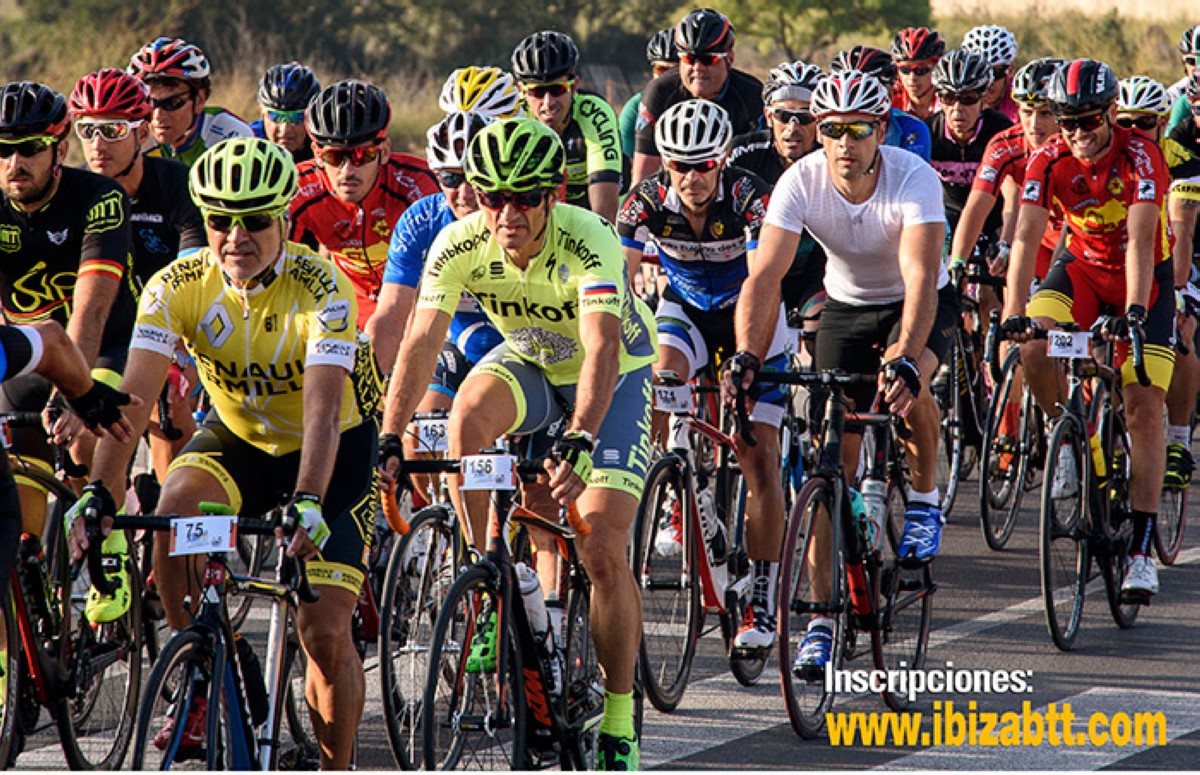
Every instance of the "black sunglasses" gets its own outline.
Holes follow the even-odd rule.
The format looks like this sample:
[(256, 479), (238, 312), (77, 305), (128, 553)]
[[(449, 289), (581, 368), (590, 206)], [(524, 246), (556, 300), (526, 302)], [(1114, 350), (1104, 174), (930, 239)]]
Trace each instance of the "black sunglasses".
[(173, 95), (169, 97), (158, 99), (151, 98), (150, 102), (153, 108), (162, 110), (168, 112), (174, 112), (180, 109), (193, 99), (193, 95), (190, 91)]
[(940, 102), (945, 105), (951, 105), (960, 104), (966, 106), (972, 106), (981, 102), (983, 95), (979, 92), (938, 92), (937, 97)]
[(797, 111), (780, 108), (770, 108), (769, 111), (772, 118), (784, 124), (788, 124), (795, 121), (804, 126), (814, 123), (816, 119), (812, 116), (810, 112), (805, 110)]
[(1056, 117), (1056, 121), (1063, 131), (1067, 132), (1080, 131), (1089, 132), (1094, 131), (1103, 125), (1107, 121), (1107, 116), (1104, 112), (1080, 117)]
[(529, 191), (515, 192), (481, 191), (477, 190), (476, 195), (481, 205), (489, 210), (498, 211), (503, 209), (510, 201), (517, 210), (524, 211), (540, 206), (545, 199), (546, 191), (542, 189), (534, 189)]
[(901, 65), (897, 68), (900, 73), (908, 75), (911, 74), (919, 76), (924, 76), (929, 74), (933, 71), (933, 67), (925, 65), (913, 67)]
[(1135, 117), (1118, 117), (1115, 122), (1117, 125), (1127, 129), (1136, 127), (1141, 130), (1148, 131), (1155, 129), (1158, 123), (1158, 117), (1149, 115)]
[(47, 137), (38, 137), (12, 142), (0, 142), (0, 159), (7, 159), (16, 154), (26, 158), (31, 158), (43, 152), (49, 148), (57, 141), (53, 138)]
[(462, 185), (466, 180), (465, 174), (461, 172), (438, 171), (436, 174), (440, 183), (444, 188), (451, 189), (456, 189)]
[(266, 212), (242, 214), (230, 214), (210, 212), (206, 214), (205, 219), (207, 226), (217, 232), (229, 233), (235, 224), (239, 224), (249, 232), (261, 232), (266, 230), (276, 223), (279, 214)]

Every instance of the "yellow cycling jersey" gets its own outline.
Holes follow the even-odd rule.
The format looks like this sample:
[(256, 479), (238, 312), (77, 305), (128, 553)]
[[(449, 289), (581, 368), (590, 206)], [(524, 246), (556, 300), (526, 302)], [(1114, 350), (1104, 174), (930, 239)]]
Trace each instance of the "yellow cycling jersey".
[(585, 354), (579, 338), (579, 322), (582, 315), (604, 312), (621, 319), (621, 347), (619, 373), (624, 374), (656, 361), (656, 335), (650, 310), (631, 291), (623, 254), (613, 227), (601, 216), (573, 205), (559, 204), (552, 208), (545, 230), (545, 245), (524, 270), (517, 268), (491, 236), (482, 211), (445, 226), (430, 249), (421, 282), (417, 309), (436, 309), (452, 315), (464, 290), (474, 298), (514, 351), (543, 370), (552, 385), (576, 384)]
[(170, 357), (181, 338), (197, 362), (201, 381), (221, 421), (240, 439), (276, 457), (300, 449), (304, 433), (303, 396), (305, 368), (320, 365), (338, 365), (350, 373), (343, 388), (338, 431), (353, 428), (375, 412), (381, 395), (381, 383), (369, 343), (356, 329), (356, 298), (348, 279), (328, 260), (297, 243), (285, 242), (281, 256), (252, 289), (242, 291), (227, 282), (212, 251), (207, 247), (171, 263), (152, 277), (141, 298), (131, 346)]
[(570, 118), (561, 135), (566, 157), (566, 202), (586, 208), (590, 202), (588, 186), (592, 183), (607, 182), (620, 183), (623, 167), (616, 116), (613, 110), (601, 96), (587, 92), (575, 94)]

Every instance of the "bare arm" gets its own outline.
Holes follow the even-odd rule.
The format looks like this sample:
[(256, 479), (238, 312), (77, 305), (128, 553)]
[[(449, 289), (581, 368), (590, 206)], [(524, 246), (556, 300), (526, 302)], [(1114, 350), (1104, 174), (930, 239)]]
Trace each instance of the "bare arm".
[(996, 201), (995, 197), (983, 191), (977, 190), (972, 190), (962, 212), (953, 236), (951, 252), (952, 257), (965, 259), (970, 257), (978, 240), (984, 224)]
[(109, 435), (100, 438), (92, 458), (91, 465), (93, 479), (100, 480), (112, 494), (119, 507), (124, 502), (126, 472), (129, 461), (148, 422), (150, 413), (164, 384), (171, 361), (168, 357), (145, 349), (131, 347), (120, 390), (142, 400), (122, 408), (134, 432), (127, 441), (120, 441)]
[(68, 398), (75, 398), (86, 392), (93, 383), (89, 368), (80, 350), (57, 322), (49, 320), (33, 324), (32, 328), (36, 329), (43, 343), (43, 353), (40, 364), (35, 368), (36, 373), (42, 375), (52, 383)]
[(382, 432), (402, 435), (425, 391), (435, 366), (437, 355), (445, 339), (451, 318), (450, 314), (434, 309), (421, 309), (414, 314), (409, 336), (405, 337), (400, 347), (399, 355), (393, 368), (385, 403), (385, 409)]
[(1010, 259), (1005, 295), (1004, 316), (1022, 315), (1028, 302), (1029, 290), (1036, 267), (1036, 258), (1040, 243), (1049, 220), (1049, 212), (1046, 208), (1024, 202), (1019, 209), (1015, 238)]
[(580, 317), (579, 332), (584, 351), (576, 395), (576, 407), (569, 430), (585, 430), (595, 436), (607, 415), (616, 386), (618, 376), (621, 334), (621, 320), (617, 316), (605, 313), (593, 313)]
[(303, 409), (304, 432), (295, 490), (317, 495), (323, 499), (336, 462), (339, 439), (339, 421), (344, 383), (347, 373), (344, 367), (326, 364), (307, 367), (304, 372)]
[(631, 163), (631, 189), (635, 187), (643, 180), (658, 172), (661, 167), (661, 161), (660, 157), (635, 152), (634, 156)]
[(941, 221), (905, 226), (901, 234), (899, 253), (899, 266), (905, 288), (905, 295), (902, 309), (900, 334), (897, 343), (898, 352), (918, 361), (926, 346), (937, 310), (937, 283), (940, 267), (941, 253), (945, 224)]
[(632, 283), (634, 277), (636, 277), (641, 265), (641, 261), (643, 254), (642, 250), (635, 248), (622, 246), (630, 279)]
[(1153, 273), (1157, 258), (1155, 254), (1156, 231), (1159, 227), (1161, 209), (1159, 205), (1151, 202), (1140, 202), (1132, 205), (1129, 210), (1128, 225), (1129, 238), (1126, 265), (1126, 307), (1136, 304), (1148, 309), (1153, 281)]
[(100, 273), (89, 273), (78, 277), (76, 282), (71, 313), (67, 323), (66, 330), (71, 339), (77, 344), (89, 366), (95, 364), (98, 356), (103, 332), (122, 280)]
[(383, 373), (390, 373), (395, 362), (398, 349), (403, 338), (416, 297), (416, 289), (398, 283), (386, 282), (382, 284), (376, 310), (367, 323), (365, 332), (371, 341), (378, 362)]
[(1177, 288), (1182, 288), (1189, 280), (1192, 264), (1192, 254), (1197, 217), (1200, 212), (1200, 200), (1174, 195), (1169, 199), (1169, 218), (1175, 238), (1173, 253), (1175, 284)]
[(607, 219), (611, 223), (615, 225), (619, 206), (619, 188), (618, 183), (611, 181), (588, 183), (588, 193), (591, 210)]
[(775, 331), (779, 310), (782, 280), (790, 267), (800, 240), (800, 234), (766, 223), (760, 233), (757, 248), (747, 254), (748, 276), (741, 290), (735, 312), (735, 332), (738, 351), (746, 350), (762, 358), (766, 356)]
[(1011, 244), (1015, 235), (1016, 225), (1020, 204), (1020, 188), (1013, 178), (1009, 177), (1002, 183), (1001, 192), (1004, 200), (1003, 217), (1003, 223), (1001, 231), (1001, 239)]

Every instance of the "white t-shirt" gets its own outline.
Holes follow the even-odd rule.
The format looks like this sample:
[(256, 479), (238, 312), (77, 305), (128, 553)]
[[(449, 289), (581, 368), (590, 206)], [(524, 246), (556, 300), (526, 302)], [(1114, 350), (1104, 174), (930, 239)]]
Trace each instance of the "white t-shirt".
[[(899, 265), (899, 248), (903, 226), (945, 221), (942, 185), (933, 167), (916, 155), (899, 148), (880, 146), (882, 157), (876, 191), (864, 204), (851, 204), (835, 189), (829, 175), (825, 153), (820, 149), (795, 163), (782, 175), (772, 194), (765, 223), (799, 233), (806, 227), (827, 254), (825, 288), (828, 297), (844, 303), (879, 305), (903, 300), (905, 291)], [(938, 289), (950, 280), (944, 267), (939, 268)]]

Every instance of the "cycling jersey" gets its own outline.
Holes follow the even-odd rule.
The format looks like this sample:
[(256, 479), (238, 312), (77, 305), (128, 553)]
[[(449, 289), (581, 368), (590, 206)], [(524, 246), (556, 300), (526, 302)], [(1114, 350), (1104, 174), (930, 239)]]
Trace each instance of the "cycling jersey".
[(621, 318), (620, 374), (631, 372), (656, 361), (656, 343), (651, 313), (632, 292), (622, 251), (612, 226), (603, 217), (572, 205), (562, 204), (552, 207), (545, 228), (545, 244), (524, 270), (516, 268), (487, 228), (485, 213), (476, 212), (445, 227), (434, 242), (422, 277), (417, 309), (436, 309), (450, 315), (456, 308), (463, 290), (475, 297), (511, 348), (523, 358), (539, 366), (553, 385), (577, 383), (585, 355), (579, 337), (579, 318), (585, 314), (606, 313)]
[(144, 159), (142, 180), (137, 191), (130, 199), (130, 218), (133, 242), (132, 279), (138, 292), (154, 273), (166, 266), (179, 255), (186, 255), (206, 245), (207, 239), (201, 214), (189, 194), (188, 185), (189, 168), (185, 164), (162, 158), (148, 157)]
[(324, 249), (349, 278), (358, 298), (358, 325), (363, 328), (374, 312), (393, 227), (403, 212), (421, 197), (441, 191), (436, 178), (429, 170), (425, 161), (411, 154), (393, 153), (381, 169), (371, 190), (359, 204), (344, 202), (334, 194), (328, 175), (317, 159), (300, 165), (299, 190), (290, 203), (290, 239), (307, 245), (314, 250)]
[[(393, 283), (412, 288), (418, 287), (427, 255), (436, 237), (443, 228), (457, 220), (443, 192), (419, 200), (399, 217), (391, 237), (383, 279), (384, 284)], [(490, 323), (476, 300), (464, 292), (452, 319), (448, 338), (469, 362), (476, 363), (494, 347), (503, 341), (503, 337)]]
[(178, 160), (190, 166), (208, 149), (224, 140), (237, 137), (252, 137), (253, 133), (249, 126), (241, 119), (230, 111), (214, 106), (204, 108), (188, 137), (180, 147), (176, 148), (154, 142), (152, 134), (149, 141), (152, 145), (148, 155)]
[(926, 161), (931, 161), (932, 143), (928, 126), (921, 120), (903, 111), (893, 107), (890, 112), (885, 139), (885, 145), (901, 148), (914, 153)]
[[(57, 188), (51, 200), (35, 213), (25, 213), (0, 193), (0, 304), (9, 323), (28, 324), (51, 318), (65, 326), (71, 314), (77, 277), (98, 273), (122, 281), (129, 266), (131, 252), (129, 202), (122, 188), (113, 180), (86, 170), (63, 167)], [(135, 310), (134, 299), (128, 282), (121, 282), (100, 342), (100, 353), (123, 351), (128, 342)]]
[(344, 385), (338, 421), (339, 431), (346, 431), (373, 415), (382, 392), (370, 345), (354, 326), (356, 303), (351, 286), (332, 262), (295, 243), (285, 242), (280, 257), (248, 292), (232, 287), (225, 279), (216, 258), (208, 247), (174, 262), (154, 275), (143, 293), (130, 349), (146, 349), (170, 358), (181, 338), (198, 363), (200, 379), (222, 423), (241, 439), (271, 455), (283, 455), (301, 448), (304, 430), (303, 402), (304, 370), (317, 365), (338, 365), (351, 374)]
[[(306, 141), (299, 150), (290, 151), (294, 162), (298, 165), (303, 162), (311, 160), (314, 156), (310, 143)], [(267, 139), (263, 120), (261, 118), (249, 123), (249, 126), (255, 137), (263, 139)]]
[(627, 100), (619, 114), (618, 119), (619, 133), (622, 151), (625, 156), (632, 158), (634, 153), (637, 120), (642, 94), (640, 90)]
[[(654, 158), (659, 156), (654, 137), (654, 124), (666, 110), (674, 105), (695, 98), (682, 84), (680, 73), (677, 67), (652, 80), (643, 91), (636, 127), (635, 151)], [(738, 69), (729, 69), (727, 81), (717, 98), (713, 101), (728, 111), (734, 136), (761, 128), (763, 122), (762, 83), (756, 78)]]
[[(942, 182), (947, 221), (951, 233), (955, 229), (970, 192), (971, 186), (990, 140), (999, 133), (1011, 126), (1011, 121), (1001, 113), (985, 109), (981, 113), (972, 138), (968, 144), (962, 145), (949, 135), (944, 112), (939, 112), (926, 119), (931, 134), (932, 148), (931, 163)], [(998, 201), (986, 219), (981, 233), (990, 237), (996, 236), (1001, 228), (1003, 207)]]
[(1169, 185), (1167, 167), (1161, 149), (1150, 138), (1114, 124), (1110, 149), (1095, 163), (1074, 158), (1061, 135), (1053, 137), (1030, 155), (1021, 203), (1037, 205), (1062, 214), (1067, 232), (1066, 250), (1081, 261), (1108, 268), (1125, 266), (1127, 239), (1128, 208), (1137, 203), (1153, 203), (1160, 208), (1160, 228), (1155, 231), (1154, 263), (1171, 259), (1167, 233), (1167, 216), (1164, 200)]
[(748, 274), (746, 254), (757, 246), (758, 234), (765, 217), (770, 187), (759, 177), (738, 167), (726, 166), (721, 173), (715, 196), (709, 204), (703, 233), (696, 235), (683, 211), (679, 193), (671, 187), (667, 171), (662, 170), (639, 184), (619, 212), (617, 229), (623, 246), (641, 251), (649, 241), (657, 245), (660, 263), (673, 290), (687, 303), (700, 310), (726, 309), (734, 306)]
[(893, 108), (900, 110), (920, 120), (925, 121), (941, 112), (941, 108), (940, 104), (935, 95), (928, 112), (925, 117), (921, 117), (916, 110), (907, 91), (901, 87), (894, 90), (891, 102)]
[(574, 95), (570, 117), (560, 135), (566, 155), (566, 202), (586, 208), (590, 206), (588, 186), (593, 183), (611, 182), (619, 184), (622, 176), (622, 160), (616, 115), (606, 101), (597, 94), (582, 91)]

